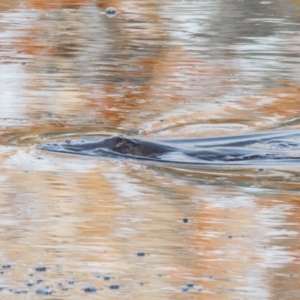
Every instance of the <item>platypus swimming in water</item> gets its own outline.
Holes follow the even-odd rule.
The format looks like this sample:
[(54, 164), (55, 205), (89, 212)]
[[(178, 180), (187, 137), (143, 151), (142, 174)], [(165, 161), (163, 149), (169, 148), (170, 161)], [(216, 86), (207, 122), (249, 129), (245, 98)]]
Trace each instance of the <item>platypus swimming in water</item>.
[(116, 136), (100, 140), (95, 140), (95, 142), (83, 140), (79, 143), (75, 141), (75, 143), (71, 143), (71, 141), (66, 141), (66, 143), (56, 144), (58, 143), (41, 145), (40, 149), (49, 151), (65, 153), (71, 153), (84, 155), (97, 156), (132, 156), (144, 158), (150, 158), (155, 159), (164, 154), (174, 152), (176, 148), (168, 145), (157, 143), (136, 139), (131, 139), (126, 137)]
[[(55, 152), (93, 156), (118, 158), (117, 157), (164, 162), (191, 164), (206, 164), (210, 163), (225, 164), (264, 164), (277, 163), (300, 162), (300, 133), (294, 131), (292, 132), (262, 133), (249, 135), (244, 135), (214, 138), (175, 140), (165, 140), (157, 141), (142, 139), (131, 138), (123, 136), (115, 136), (103, 139), (96, 139), (67, 141), (59, 144), (55, 143), (42, 145), (39, 149)], [(253, 144), (260, 147), (253, 148)]]

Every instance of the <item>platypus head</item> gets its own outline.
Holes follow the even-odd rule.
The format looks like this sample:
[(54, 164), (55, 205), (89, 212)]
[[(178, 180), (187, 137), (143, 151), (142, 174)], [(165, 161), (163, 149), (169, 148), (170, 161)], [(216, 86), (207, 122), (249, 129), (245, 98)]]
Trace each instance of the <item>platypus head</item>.
[(103, 143), (105, 143), (105, 147), (115, 152), (123, 154), (144, 157), (156, 157), (169, 151), (170, 147), (164, 145), (136, 139), (131, 139), (124, 137), (114, 137), (104, 140)]

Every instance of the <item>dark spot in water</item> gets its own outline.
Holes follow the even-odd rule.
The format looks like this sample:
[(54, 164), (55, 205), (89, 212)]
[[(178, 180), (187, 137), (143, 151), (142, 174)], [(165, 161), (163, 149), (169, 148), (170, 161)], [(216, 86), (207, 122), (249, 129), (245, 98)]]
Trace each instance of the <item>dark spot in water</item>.
[(211, 276), (208, 276), (209, 279), (213, 279), (213, 276), (209, 275)]
[(68, 284), (73, 285), (75, 284), (75, 280), (74, 279), (70, 279), (68, 282)]
[(42, 283), (44, 281), (41, 279), (39, 279), (35, 282), (38, 284)]
[(26, 65), (26, 62), (22, 62), (22, 65)]
[(188, 283), (187, 286), (189, 288), (193, 288), (194, 286), (194, 284), (190, 283)]
[(136, 254), (138, 255), (136, 256), (140, 257), (144, 257), (146, 254), (144, 252), (140, 252)]
[(71, 140), (65, 140), (66, 143), (69, 144), (71, 143)]
[(69, 289), (65, 287), (66, 288), (61, 288), (62, 291), (68, 291)]
[(233, 238), (233, 236), (229, 235), (228, 237), (229, 239)]
[(26, 294), (29, 292), (25, 290), (21, 290), (19, 291), (14, 291), (15, 294)]
[(111, 278), (107, 276), (105, 276), (104, 279), (105, 281), (109, 281)]
[(160, 122), (164, 122), (164, 119), (161, 119)]
[(84, 290), (85, 293), (96, 293), (98, 289), (95, 287), (91, 287), (93, 286), (89, 287), (86, 287)]
[(184, 218), (183, 221), (184, 223), (188, 223), (189, 220), (186, 218)]
[(35, 291), (37, 292), (34, 292), (38, 295), (42, 295), (43, 296), (48, 295), (52, 295), (52, 291), (48, 289), (44, 288), (45, 289), (39, 289)]
[(7, 264), (8, 265), (3, 265), (2, 268), (5, 269), (10, 269), (11, 267), (11, 265)]
[(0, 287), (0, 292), (4, 290), (5, 288), (4, 287)]
[(34, 270), (36, 270), (36, 272), (44, 272), (48, 269), (45, 267), (38, 267)]
[(2, 270), (0, 273), (1, 275), (5, 273), (3, 272)]
[(288, 275), (291, 277), (295, 276), (291, 273), (291, 274)]
[(263, 168), (259, 168), (259, 169), (257, 170), (261, 172), (265, 170)]
[(35, 274), (29, 274), (30, 278), (31, 277)]
[(121, 287), (118, 285), (110, 285), (109, 288), (112, 289), (118, 289)]
[(203, 290), (200, 288), (197, 290), (200, 292)]
[(188, 292), (189, 291), (188, 287), (183, 287), (182, 290), (182, 292)]
[(142, 286), (145, 284), (142, 282), (139, 284)]
[(158, 277), (162, 277), (164, 275), (162, 274), (158, 274)]
[(117, 10), (113, 7), (108, 7), (105, 11), (106, 16), (111, 17), (115, 16), (117, 14)]
[(35, 283), (29, 282), (27, 284), (28, 287), (31, 287), (35, 285)]

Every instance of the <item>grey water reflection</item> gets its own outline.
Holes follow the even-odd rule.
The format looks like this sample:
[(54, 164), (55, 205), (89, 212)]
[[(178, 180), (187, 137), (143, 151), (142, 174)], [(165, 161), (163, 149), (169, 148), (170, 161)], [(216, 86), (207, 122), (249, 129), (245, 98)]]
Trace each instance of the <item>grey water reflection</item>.
[[(203, 1), (107, 0), (25, 0), (0, 2), (0, 89), (1, 93), (0, 126), (1, 157), (0, 196), (0, 299), (36, 299), (46, 296), (59, 299), (80, 299), (86, 296), (98, 299), (299, 299), (299, 167), (291, 165), (206, 167), (167, 166), (114, 159), (106, 159), (44, 152), (38, 146), (48, 142), (124, 134), (141, 138), (180, 139), (258, 133), (264, 131), (299, 130), (300, 1), (294, 0), (257, 1), (211, 0)], [(104, 13), (108, 7), (114, 7), (118, 13), (111, 18)]]

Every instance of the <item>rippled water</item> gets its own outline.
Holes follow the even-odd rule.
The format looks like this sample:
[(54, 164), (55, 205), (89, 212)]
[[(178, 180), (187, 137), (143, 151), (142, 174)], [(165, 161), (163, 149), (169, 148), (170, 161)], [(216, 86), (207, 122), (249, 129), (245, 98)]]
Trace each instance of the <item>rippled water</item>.
[[(127, 160), (52, 153), (41, 150), (40, 145), (54, 141), (103, 137), (122, 134), (143, 139), (179, 139), (214, 137), (265, 132), (298, 131), (300, 124), (300, 56), (300, 0), (257, 1), (215, 0), (198, 1), (106, 0), (12, 0), (0, 2), (0, 158), (0, 200), (0, 299), (81, 299), (85, 297), (98, 299), (299, 299), (299, 201), (300, 195), (299, 166), (288, 164), (260, 166), (200, 166), (166, 165)], [(109, 6), (116, 9), (117, 15), (106, 13)]]

